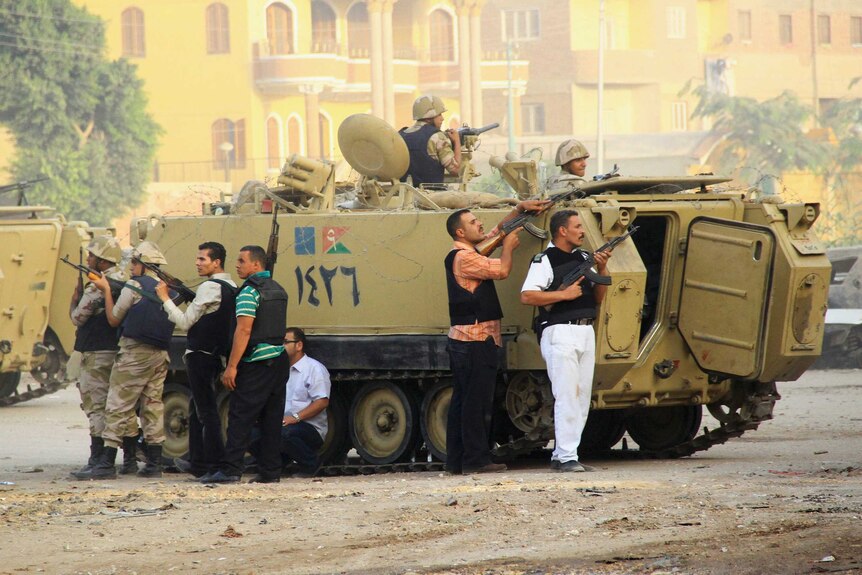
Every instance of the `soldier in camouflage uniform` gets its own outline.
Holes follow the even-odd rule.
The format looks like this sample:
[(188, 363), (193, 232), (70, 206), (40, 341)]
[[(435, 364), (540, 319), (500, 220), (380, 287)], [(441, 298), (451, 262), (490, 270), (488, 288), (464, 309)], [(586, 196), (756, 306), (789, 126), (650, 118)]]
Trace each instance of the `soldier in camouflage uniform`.
[(449, 129), (444, 132), (440, 130), (444, 120), (442, 114), (447, 111), (443, 102), (438, 96), (425, 95), (417, 99), (413, 105), (413, 117), (416, 123), (409, 128), (404, 128), (398, 132), (406, 142), (410, 157), (409, 169), (401, 180), (406, 182), (406, 177), (410, 175), (414, 188), (424, 184), (427, 188), (442, 185), (445, 171), (454, 176), (459, 176), (461, 151), (460, 139), (456, 130)]
[(140, 401), (140, 419), (146, 445), (147, 464), (137, 475), (143, 477), (161, 477), (162, 445), (165, 439), (164, 431), (162, 393), (169, 362), (168, 351), (174, 326), (153, 293), (159, 279), (140, 262), (158, 265), (167, 263), (158, 246), (151, 242), (141, 242), (133, 253), (131, 269), (132, 278), (123, 289), (115, 305), (107, 278), (103, 277), (93, 282), (104, 294), (107, 319), (112, 326), (121, 326), (119, 349), (110, 377), (110, 386), (106, 406), (106, 425), (103, 436), (105, 446), (102, 457), (85, 478), (111, 479), (117, 477), (114, 464), (118, 449), (122, 445), (125, 459), (134, 459), (138, 426), (134, 410)]
[[(102, 436), (105, 426), (105, 406), (108, 393), (110, 372), (118, 349), (118, 331), (109, 325), (105, 313), (104, 297), (99, 289), (90, 282), (82, 291), (80, 282), (73, 294), (70, 307), (71, 322), (77, 327), (74, 349), (81, 353), (81, 372), (78, 383), (82, 409), (88, 418), (91, 440), (89, 461), (76, 473), (87, 473), (102, 455), (104, 445)], [(120, 246), (116, 239), (108, 235), (94, 237), (87, 247), (87, 266), (117, 280), (125, 280), (117, 265), (122, 255)]]
[(560, 144), (556, 153), (555, 164), (561, 167), (561, 172), (548, 181), (548, 189), (551, 193), (566, 192), (565, 188), (572, 186), (580, 187), (586, 181), (584, 177), (587, 164), (587, 160), (590, 156), (586, 148), (579, 140), (569, 139)]

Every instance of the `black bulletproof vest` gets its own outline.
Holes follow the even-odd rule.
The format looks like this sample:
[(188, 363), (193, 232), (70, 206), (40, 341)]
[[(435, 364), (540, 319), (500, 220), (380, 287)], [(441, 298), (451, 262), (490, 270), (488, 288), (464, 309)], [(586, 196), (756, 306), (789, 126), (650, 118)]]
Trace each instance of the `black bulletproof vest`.
[(246, 355), (250, 354), (259, 343), (266, 343), (281, 346), (286, 330), (288, 295), (284, 289), (270, 277), (255, 275), (246, 279), (242, 287), (249, 285), (255, 288), (260, 293), (260, 301), (255, 317), (249, 342), (245, 351)]
[[(169, 319), (161, 304), (144, 297), (129, 309), (121, 325), (121, 335), (163, 350), (169, 350), (174, 325)], [(150, 276), (135, 276), (131, 278), (140, 284), (144, 291), (153, 292), (158, 281)], [(173, 290), (169, 290), (169, 296), (172, 300), (177, 294)]]
[[(117, 328), (110, 326), (107, 319), (104, 309), (97, 314), (92, 315), (83, 325), (78, 327), (76, 331), (76, 337), (74, 345), (74, 350), (80, 352), (107, 351), (116, 351), (118, 348), (119, 333)], [(120, 289), (112, 286), (111, 290), (114, 301), (119, 297)]]
[[(538, 323), (544, 327), (583, 318), (595, 318), (596, 312), (596, 306), (592, 283), (587, 278), (580, 283), (583, 295), (571, 301), (564, 301), (555, 303), (549, 313), (544, 307), (539, 307)], [(547, 291), (553, 291), (559, 288), (565, 275), (586, 259), (586, 253), (581, 250), (576, 250), (570, 253), (561, 250), (555, 246), (551, 246), (543, 253), (548, 257), (554, 273), (553, 280)]]
[(235, 329), (235, 308), (236, 288), (222, 280), (212, 279), (208, 280), (219, 284), (221, 291), (221, 301), (217, 310), (202, 316), (189, 330), (187, 336), (187, 346), (190, 351), (202, 351), (216, 355), (227, 356), (230, 352), (233, 333)]
[(421, 184), (443, 184), (444, 168), (437, 159), (431, 157), (427, 152), (427, 145), (430, 138), (439, 131), (433, 124), (427, 124), (415, 132), (406, 132), (407, 128), (402, 128), (399, 133), (406, 143), (409, 153), (410, 161), (407, 173), (402, 177), (402, 181), (406, 180), (407, 175), (412, 176), (413, 187), (417, 187)]
[(459, 250), (454, 248), (446, 257), (444, 261), (446, 273), (449, 304), (450, 325), (470, 325), (479, 322), (501, 319), (503, 315), (493, 280), (486, 280), (481, 282), (474, 292), (470, 292), (459, 285), (456, 280), (453, 270), (455, 256)]

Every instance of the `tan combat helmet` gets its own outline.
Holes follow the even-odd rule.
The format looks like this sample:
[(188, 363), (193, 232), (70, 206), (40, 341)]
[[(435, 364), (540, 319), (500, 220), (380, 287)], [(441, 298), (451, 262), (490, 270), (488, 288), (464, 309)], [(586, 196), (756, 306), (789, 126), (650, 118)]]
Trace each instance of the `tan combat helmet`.
[(441, 98), (429, 95), (423, 95), (416, 99), (413, 105), (413, 120), (432, 119), (442, 114), (447, 111)]
[(155, 243), (148, 241), (144, 241), (135, 246), (132, 258), (141, 262), (152, 264), (167, 264), (167, 261), (157, 245)]
[(98, 258), (115, 264), (119, 262), (122, 256), (122, 250), (118, 242), (114, 237), (107, 235), (101, 235), (93, 238), (87, 246), (87, 251)]
[(556, 154), (555, 165), (562, 166), (575, 159), (588, 158), (590, 155), (585, 146), (580, 141), (573, 139), (569, 139), (560, 144)]

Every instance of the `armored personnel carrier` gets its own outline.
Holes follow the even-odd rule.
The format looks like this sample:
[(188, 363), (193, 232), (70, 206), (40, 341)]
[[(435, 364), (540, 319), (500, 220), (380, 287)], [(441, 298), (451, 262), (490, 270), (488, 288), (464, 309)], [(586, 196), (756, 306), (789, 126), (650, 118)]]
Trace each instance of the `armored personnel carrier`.
[[(727, 188), (725, 178), (702, 175), (690, 177), (640, 178), (622, 176), (580, 184), (580, 198), (556, 205), (577, 210), (586, 231), (586, 248), (594, 249), (636, 224), (640, 230), (617, 247), (608, 266), (614, 280), (598, 313), (596, 364), (591, 413), (581, 449), (611, 449), (626, 432), (642, 451), (659, 456), (684, 456), (740, 435), (772, 417), (779, 382), (796, 380), (820, 355), (831, 266), (811, 230), (820, 213), (818, 204), (785, 203), (780, 197)], [(210, 239), (222, 242), (232, 256), (245, 244), (267, 245), (274, 222), (280, 230), (275, 278), (289, 291), (288, 325), (302, 326), (310, 336), (309, 354), (327, 364), (333, 380), (329, 433), (322, 451), (326, 462), (339, 462), (352, 446), (367, 463), (382, 465), (412, 460), (445, 459), (445, 422), (451, 390), (446, 335), (449, 329), (443, 260), (452, 243), (444, 228), (451, 206), (482, 202), (474, 209), (489, 230), (510, 211), (510, 205), (470, 194), (471, 158), (478, 136), (466, 133), (464, 176), (445, 197), (397, 181), (407, 168), (407, 150), (397, 132), (369, 115), (351, 116), (339, 129), (340, 149), (361, 178), (348, 188), (337, 186), (332, 165), (297, 156), (290, 157), (275, 183), (249, 182), (236, 197), (207, 205), (198, 216), (151, 216), (132, 223), (132, 244), (148, 239), (159, 244), (169, 261), (168, 272), (192, 285), (197, 283), (193, 265), (197, 244)], [(497, 456), (504, 458), (535, 450), (553, 437), (553, 398), (532, 325), (534, 309), (519, 303), (519, 290), (531, 258), (548, 240), (523, 234), (510, 278), (496, 285), (505, 314), (494, 427)], [(176, 333), (176, 352), (166, 391), (167, 454), (184, 454), (187, 399), (180, 357), (185, 337)], [(535, 160), (492, 158), (513, 199), (543, 195)], [(704, 406), (720, 424), (698, 435)], [(531, 223), (546, 230), (551, 213), (546, 213)]]

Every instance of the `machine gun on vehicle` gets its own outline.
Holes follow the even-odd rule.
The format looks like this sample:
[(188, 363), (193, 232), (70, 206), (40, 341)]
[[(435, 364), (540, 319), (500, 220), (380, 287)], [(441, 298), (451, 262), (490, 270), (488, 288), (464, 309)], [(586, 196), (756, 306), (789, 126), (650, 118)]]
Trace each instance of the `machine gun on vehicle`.
[(140, 262), (146, 269), (152, 272), (172, 290), (174, 290), (179, 295), (173, 300), (177, 305), (184, 303), (193, 301), (195, 297), (195, 292), (188, 287), (184, 283), (167, 272), (161, 269), (156, 265), (139, 260), (135, 260)]
[(472, 128), (468, 126), (465, 126), (457, 130), (461, 145), (466, 145), (466, 139), (469, 137), (476, 137), (492, 129), (498, 128), (500, 124), (495, 122), (496, 123), (489, 124), (479, 128)]
[(0, 186), (0, 194), (12, 191), (17, 191), (19, 195), (18, 194), (17, 206), (29, 205), (24, 192), (29, 187), (35, 184), (50, 179), (46, 176), (41, 176), (32, 180), (23, 180), (19, 182), (11, 184)]
[[(162, 302), (155, 293), (147, 291), (141, 288), (120, 280), (105, 276), (111, 286), (118, 289), (127, 288), (137, 293), (143, 297), (161, 305)], [(103, 276), (101, 272), (83, 265), (77, 264), (69, 260), (68, 255), (60, 259), (60, 261), (74, 268), (87, 277), (89, 280), (94, 281)]]

